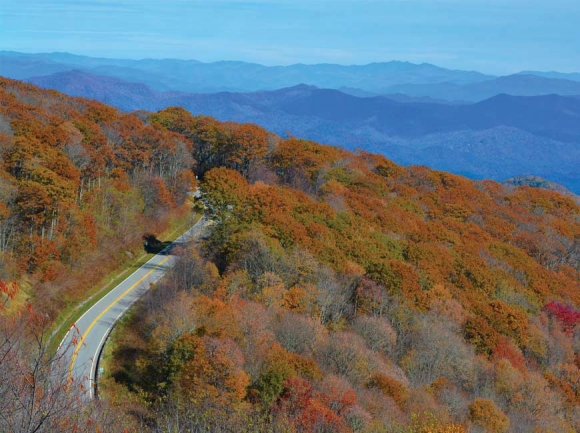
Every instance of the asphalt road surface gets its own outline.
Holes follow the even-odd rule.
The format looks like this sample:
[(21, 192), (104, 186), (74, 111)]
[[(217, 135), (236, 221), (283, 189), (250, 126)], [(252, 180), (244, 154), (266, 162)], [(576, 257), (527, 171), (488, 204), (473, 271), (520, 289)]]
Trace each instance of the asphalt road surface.
[(170, 254), (172, 248), (196, 237), (207, 223), (207, 219), (203, 218), (164, 250), (152, 258), (128, 277), (86, 312), (70, 329), (60, 345), (58, 350), (63, 353), (69, 366), (69, 373), (75, 384), (79, 382), (81, 387), (92, 399), (95, 395), (98, 363), (103, 346), (115, 323), (129, 308), (134, 302), (148, 290), (150, 286), (162, 277), (167, 270), (173, 266), (177, 258)]

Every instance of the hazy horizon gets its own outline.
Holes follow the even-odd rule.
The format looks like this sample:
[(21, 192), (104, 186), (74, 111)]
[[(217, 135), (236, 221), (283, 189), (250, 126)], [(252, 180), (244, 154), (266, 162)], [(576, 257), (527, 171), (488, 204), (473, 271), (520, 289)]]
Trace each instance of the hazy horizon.
[(357, 66), (366, 66), (372, 64), (389, 63), (394, 62), (415, 64), (416, 65), (427, 64), (452, 70), (457, 70), (469, 72), (478, 72), (491, 75), (509, 75), (529, 71), (549, 73), (580, 73), (580, 67), (576, 70), (571, 70), (567, 71), (552, 69), (524, 69), (516, 70), (503, 74), (495, 74), (490, 72), (474, 69), (447, 67), (437, 63), (422, 61), (412, 61), (396, 59), (388, 59), (357, 63), (321, 62), (297, 62), (284, 64), (278, 63), (270, 63), (236, 59), (225, 59), (205, 61), (195, 58), (186, 58), (155, 56), (144, 57), (140, 56), (130, 57), (98, 56), (82, 53), (63, 51), (19, 51), (7, 49), (1, 49), (0, 52), (9, 52), (27, 55), (63, 54), (83, 57), (109, 59), (110, 60), (168, 60), (193, 61), (206, 64), (224, 62), (239, 62), (271, 67), (284, 66), (304, 65), (308, 66), (313, 65), (322, 65)]
[(0, 49), (28, 53), (65, 52), (94, 57), (133, 59), (152, 58), (193, 59), (204, 62), (227, 60), (255, 63), (271, 66), (277, 65), (329, 63), (347, 65), (356, 65), (397, 60), (415, 63), (428, 63), (451, 69), (473, 70), (496, 75), (503, 75), (528, 70), (575, 72), (580, 71), (580, 52), (576, 49), (580, 36), (580, 4), (571, 0), (473, 0), (469, 2), (454, 0), (340, 0), (336, 1), (276, 0), (215, 0), (208, 2), (197, 0), (170, 0), (163, 2), (127, 0), (56, 1), (27, 0), (17, 3), (7, 0), (0, 0)]

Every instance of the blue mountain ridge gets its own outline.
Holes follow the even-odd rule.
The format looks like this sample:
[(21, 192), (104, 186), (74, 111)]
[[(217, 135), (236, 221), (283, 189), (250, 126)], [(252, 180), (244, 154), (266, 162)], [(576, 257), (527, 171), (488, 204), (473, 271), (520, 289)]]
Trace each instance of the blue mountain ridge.
[(330, 89), (321, 89), (306, 84), (277, 90), (245, 93), (223, 92), (212, 94), (190, 94), (182, 92), (158, 92), (141, 83), (131, 83), (111, 77), (101, 77), (81, 71), (68, 71), (28, 80), (42, 87), (54, 88), (70, 95), (94, 98), (127, 111), (143, 109), (152, 111), (175, 105), (183, 106), (195, 114), (211, 115), (221, 120), (256, 123), (283, 136), (289, 133), (295, 136), (354, 149), (358, 148), (376, 151), (404, 164), (423, 164), (475, 178), (502, 179), (530, 174), (544, 177), (562, 184), (575, 192), (580, 192), (580, 176), (577, 168), (580, 164), (580, 98), (552, 95), (525, 97), (502, 94), (474, 104), (455, 105), (427, 102), (399, 102), (383, 96), (358, 97)]

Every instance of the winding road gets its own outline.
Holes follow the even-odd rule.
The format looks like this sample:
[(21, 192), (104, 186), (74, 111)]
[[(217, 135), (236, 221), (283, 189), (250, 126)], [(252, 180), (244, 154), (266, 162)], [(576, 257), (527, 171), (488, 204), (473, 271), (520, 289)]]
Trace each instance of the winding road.
[(75, 324), (71, 327), (59, 346), (59, 351), (65, 358), (69, 366), (69, 375), (92, 398), (96, 395), (97, 368), (102, 349), (108, 336), (117, 320), (129, 309), (134, 302), (148, 290), (150, 286), (162, 277), (166, 271), (174, 265), (177, 258), (169, 254), (172, 247), (189, 241), (197, 236), (207, 224), (207, 219), (201, 218), (196, 224), (161, 252), (140, 267), (83, 314)]

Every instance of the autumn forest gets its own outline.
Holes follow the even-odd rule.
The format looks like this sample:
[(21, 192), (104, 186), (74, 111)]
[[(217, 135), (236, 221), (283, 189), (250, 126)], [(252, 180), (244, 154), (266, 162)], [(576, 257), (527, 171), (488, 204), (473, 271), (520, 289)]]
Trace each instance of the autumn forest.
[[(156, 112), (125, 113), (96, 102), (0, 78), (0, 306), (0, 431), (69, 431), (110, 431), (111, 422), (121, 431), (190, 432), (572, 432), (580, 429), (580, 205), (557, 192), (527, 187), (506, 187), (492, 181), (476, 181), (421, 166), (402, 167), (379, 155), (349, 151), (294, 138), (283, 139), (255, 125), (219, 121), (175, 107)], [(84, 302), (86, 291), (122, 262), (142, 253), (143, 233), (161, 233), (192, 209), (190, 193), (199, 185), (201, 197), (195, 207), (212, 221), (200, 241), (178, 249), (179, 263), (132, 308), (111, 339), (109, 367), (98, 402), (84, 402), (68, 388), (55, 392), (47, 375), (53, 354), (44, 346), (48, 330), (64, 307)]]

